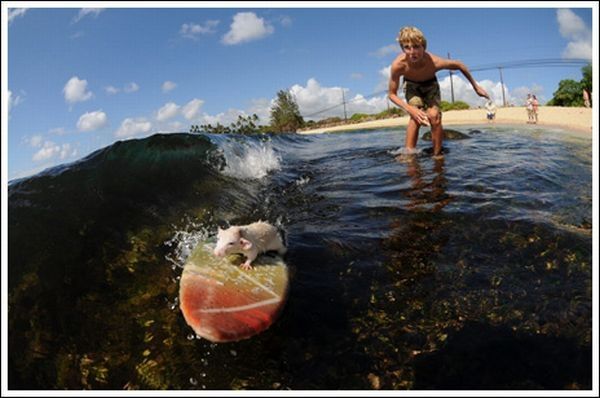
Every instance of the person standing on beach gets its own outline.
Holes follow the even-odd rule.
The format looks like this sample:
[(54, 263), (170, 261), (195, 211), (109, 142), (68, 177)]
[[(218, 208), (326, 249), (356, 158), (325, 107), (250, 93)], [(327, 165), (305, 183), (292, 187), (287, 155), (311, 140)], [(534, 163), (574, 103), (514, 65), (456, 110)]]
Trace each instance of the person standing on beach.
[[(439, 85), (435, 74), (440, 70), (460, 70), (470, 83), (477, 94), (482, 97), (489, 99), (487, 92), (476, 82), (465, 65), (461, 61), (442, 58), (426, 51), (427, 42), (422, 32), (415, 27), (408, 26), (401, 29), (397, 39), (403, 52), (392, 62), (389, 83), (388, 96), (390, 100), (410, 115), (406, 133), (405, 148), (413, 151), (417, 142), (420, 125), (431, 125), (433, 152), (434, 157), (440, 155), (442, 150), (443, 132), (440, 107), (441, 98)], [(406, 102), (398, 97), (400, 77), (404, 77)]]
[(488, 123), (493, 122), (495, 118), (496, 110), (496, 106), (494, 102), (490, 99), (486, 102), (485, 107), (487, 111), (487, 117)]
[(584, 87), (583, 92), (583, 97), (584, 105), (586, 108), (590, 108), (591, 107), (590, 100), (590, 96), (587, 90)]
[(537, 99), (536, 95), (532, 95), (532, 109), (533, 119), (533, 123), (536, 124), (538, 120), (538, 114), (539, 102)]
[(526, 103), (525, 102), (528, 118), (528, 122), (526, 123), (534, 123), (534, 116), (533, 103), (533, 99), (532, 94), (528, 94), (527, 96)]

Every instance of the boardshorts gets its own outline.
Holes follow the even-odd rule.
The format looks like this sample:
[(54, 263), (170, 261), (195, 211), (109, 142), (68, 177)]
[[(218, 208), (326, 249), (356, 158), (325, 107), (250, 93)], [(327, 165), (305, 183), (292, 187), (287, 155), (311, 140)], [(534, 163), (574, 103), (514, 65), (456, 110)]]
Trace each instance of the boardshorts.
[(433, 107), (440, 107), (441, 99), (440, 88), (436, 77), (429, 80), (421, 82), (412, 81), (404, 78), (405, 86), (405, 94), (406, 102), (410, 105), (426, 109)]

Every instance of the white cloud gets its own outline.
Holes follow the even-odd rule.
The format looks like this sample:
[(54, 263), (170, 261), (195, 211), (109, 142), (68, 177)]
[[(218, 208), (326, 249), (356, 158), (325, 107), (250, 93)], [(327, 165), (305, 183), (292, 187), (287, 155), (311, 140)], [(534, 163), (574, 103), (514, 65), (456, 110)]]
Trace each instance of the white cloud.
[[(349, 118), (353, 113), (377, 113), (385, 109), (387, 105), (387, 101), (385, 96), (375, 97), (368, 99), (359, 94), (350, 97), (349, 89), (344, 89), (340, 87), (322, 87), (316, 79), (312, 78), (307, 81), (306, 86), (296, 85), (292, 86), (290, 92), (295, 99), (299, 107), (301, 114), (307, 119), (319, 120), (328, 117), (344, 117), (344, 111), (343, 100), (345, 96), (346, 103), (346, 114)], [(344, 92), (344, 97), (342, 95), (342, 89)]]
[(126, 93), (130, 93), (135, 92), (139, 90), (139, 87), (135, 82), (131, 82), (124, 87), (123, 91)]
[(180, 107), (176, 104), (172, 102), (169, 102), (159, 109), (156, 113), (156, 117), (157, 121), (161, 122), (165, 121), (174, 117), (178, 114)]
[(389, 65), (389, 66), (381, 68), (378, 72), (377, 74), (379, 78), (378, 83), (375, 89), (377, 91), (383, 91), (388, 89), (390, 76), (391, 76), (391, 65)]
[(8, 10), (8, 21), (10, 25), (16, 18), (24, 16), (28, 9), (26, 8), (11, 8), (9, 9)]
[(184, 129), (184, 125), (182, 122), (178, 121), (172, 121), (174, 122), (169, 122), (167, 125), (169, 129), (169, 131), (181, 131), (183, 127)]
[(218, 123), (222, 124), (222, 125), (226, 126), (238, 120), (238, 116), (247, 116), (245, 112), (241, 110), (230, 108), (226, 112), (222, 112), (216, 115), (210, 115), (206, 114), (202, 115), (202, 123), (210, 124), (214, 126)]
[(117, 94), (120, 90), (120, 89), (113, 86), (108, 86), (104, 88), (106, 89), (105, 90), (108, 95), (112, 95)]
[(17, 95), (13, 97), (12, 91), (8, 90), (8, 108), (9, 116), (12, 109), (14, 107), (20, 104), (22, 101), (21, 97)]
[(248, 110), (248, 115), (256, 114), (259, 118), (259, 124), (270, 124), (270, 109), (272, 105), (270, 100), (263, 98), (260, 99), (255, 99), (251, 100), (251, 104)]
[(79, 11), (78, 15), (73, 18), (72, 23), (76, 23), (78, 22), (85, 17), (89, 15), (93, 17), (97, 17), (103, 10), (104, 12), (104, 8), (83, 8)]
[(35, 147), (39, 147), (42, 145), (43, 139), (42, 135), (38, 135), (40, 134), (36, 135), (33, 135), (31, 138), (27, 139), (26, 140), (26, 141), (30, 146)]
[(182, 107), (181, 111), (184, 117), (188, 120), (193, 120), (198, 118), (199, 117), (200, 109), (204, 103), (204, 101), (199, 99), (194, 99), (192, 100)]
[(166, 93), (176, 88), (177, 84), (171, 81), (165, 81), (162, 85), (162, 89), (163, 93)]
[(212, 34), (216, 32), (215, 27), (221, 22), (218, 20), (206, 20), (203, 25), (191, 23), (184, 23), (181, 27), (179, 32), (182, 37), (196, 40), (201, 35)]
[(279, 23), (284, 27), (289, 27), (292, 25), (292, 21), (291, 17), (283, 15), (279, 17)]
[(77, 123), (77, 128), (81, 131), (91, 131), (96, 130), (103, 127), (107, 124), (108, 120), (106, 115), (103, 111), (100, 110), (92, 112), (88, 112), (82, 115), (79, 119)]
[(137, 92), (140, 88), (138, 84), (134, 82), (131, 82), (127, 84), (122, 88), (123, 89), (115, 87), (111, 85), (107, 86), (104, 88), (105, 92), (109, 95), (114, 95), (122, 91), (125, 93), (130, 93)]
[(60, 136), (67, 134), (66, 130), (62, 127), (57, 127), (59, 128), (53, 128), (48, 131), (49, 134)]
[(54, 157), (56, 154), (60, 152), (60, 146), (54, 144), (49, 141), (44, 146), (44, 147), (34, 154), (32, 158), (33, 161), (42, 161), (47, 160)]
[[(452, 85), (454, 90), (454, 100), (466, 102), (472, 107), (476, 108), (484, 105), (486, 99), (477, 95), (468, 81), (461, 76), (453, 75), (453, 80), (451, 86), (450, 79), (448, 75), (439, 81), (442, 100), (451, 102), (452, 98)], [(522, 106), (527, 93), (535, 94), (543, 104), (544, 100), (543, 87), (535, 84), (532, 87), (524, 88), (523, 87), (511, 90), (505, 85), (504, 88), (504, 95), (507, 105)], [(502, 83), (498, 82), (494, 82), (490, 80), (477, 81), (488, 93), (493, 101), (499, 106), (503, 105)]]
[(130, 118), (126, 118), (121, 124), (121, 125), (117, 131), (115, 131), (115, 136), (121, 138), (126, 138), (135, 136), (140, 134), (149, 132), (152, 128), (152, 124), (144, 118), (135, 118), (137, 119)]
[(575, 58), (592, 59), (592, 33), (590, 28), (586, 26), (585, 22), (578, 16), (569, 9), (559, 9), (557, 12), (557, 19), (559, 26), (559, 30), (562, 36), (569, 40), (569, 42), (562, 54), (562, 58)]
[(230, 27), (230, 31), (225, 34), (222, 39), (223, 44), (233, 45), (260, 39), (274, 32), (274, 28), (263, 20), (265, 19), (257, 17), (253, 12), (243, 12), (237, 14), (233, 17), (233, 21)]
[(94, 93), (87, 91), (87, 80), (80, 80), (76, 75), (68, 81), (63, 89), (65, 99), (67, 102), (72, 104), (77, 102), (81, 102), (91, 99)]
[(562, 56), (564, 58), (587, 59), (592, 60), (592, 45), (591, 40), (588, 42), (581, 41), (571, 42), (568, 43), (566, 49), (563, 51)]
[(86, 34), (82, 31), (77, 31), (79, 32), (76, 32), (69, 37), (72, 39), (77, 39), (82, 37)]
[(62, 144), (60, 154), (60, 159), (63, 160), (70, 157), (76, 157), (78, 152), (76, 148), (71, 148), (71, 144), (67, 143), (66, 144)]
[(55, 143), (51, 141), (45, 141), (41, 149), (39, 150), (33, 155), (32, 160), (38, 162), (42, 161), (46, 161), (57, 157), (62, 160), (69, 158), (76, 157), (78, 152), (77, 149), (72, 147), (71, 144), (67, 143), (60, 145)]
[(400, 46), (397, 44), (391, 44), (386, 46), (385, 46), (378, 49), (370, 55), (373, 55), (380, 58), (381, 58), (385, 57), (391, 54), (397, 55), (400, 51)]

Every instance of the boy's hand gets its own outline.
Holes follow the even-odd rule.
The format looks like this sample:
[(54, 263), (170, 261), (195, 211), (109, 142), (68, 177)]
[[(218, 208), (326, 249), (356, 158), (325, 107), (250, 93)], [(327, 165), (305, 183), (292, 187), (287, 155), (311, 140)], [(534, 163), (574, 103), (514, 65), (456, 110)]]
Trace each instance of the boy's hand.
[(484, 97), (488, 99), (490, 99), (489, 95), (488, 94), (485, 89), (484, 90), (481, 86), (477, 85), (475, 89), (476, 92), (479, 96)]
[(426, 113), (422, 110), (416, 107), (410, 107), (412, 108), (409, 112), (410, 116), (416, 121), (420, 124), (423, 125), (429, 126), (429, 119)]

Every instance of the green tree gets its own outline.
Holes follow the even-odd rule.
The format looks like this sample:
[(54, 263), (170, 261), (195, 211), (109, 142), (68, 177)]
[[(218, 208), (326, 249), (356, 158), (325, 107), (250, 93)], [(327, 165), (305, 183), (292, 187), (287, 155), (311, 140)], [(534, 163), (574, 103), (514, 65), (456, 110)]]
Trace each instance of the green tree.
[(582, 89), (586, 89), (589, 92), (593, 91), (592, 90), (592, 66), (593, 65), (589, 64), (582, 68), (582, 73), (583, 77), (581, 81), (580, 82), (582, 86)]
[(560, 80), (558, 89), (553, 94), (553, 98), (545, 105), (556, 106), (568, 106), (572, 107), (579, 106), (583, 106), (583, 102), (582, 93), (584, 89), (591, 93), (592, 87), (592, 65), (588, 64), (581, 69), (583, 77), (579, 82), (571, 79)]
[(277, 98), (271, 110), (271, 127), (274, 132), (296, 132), (298, 128), (302, 127), (304, 125), (304, 121), (299, 111), (298, 105), (289, 91), (281, 90), (277, 94)]
[(440, 105), (440, 109), (443, 113), (444, 112), (452, 110), (457, 110), (470, 109), (470, 107), (466, 102), (462, 101), (456, 101), (453, 103), (451, 103), (447, 101), (441, 101)]
[(203, 132), (217, 134), (225, 134), (229, 133), (242, 134), (252, 134), (266, 132), (269, 127), (261, 126), (257, 126), (258, 116), (254, 114), (250, 116), (243, 116), (239, 115), (237, 121), (228, 126), (224, 126), (219, 123), (214, 127), (210, 124), (197, 126), (198, 125), (192, 125), (190, 129), (190, 133), (198, 133)]
[(406, 114), (402, 109), (394, 107), (392, 107), (379, 113), (374, 115), (375, 119), (382, 119), (389, 118), (397, 116), (398, 117), (404, 116)]
[(558, 89), (553, 94), (553, 98), (546, 104), (552, 106), (561, 106), (568, 107), (579, 106), (583, 106), (582, 91), (582, 85), (581, 83), (571, 79), (560, 80)]

